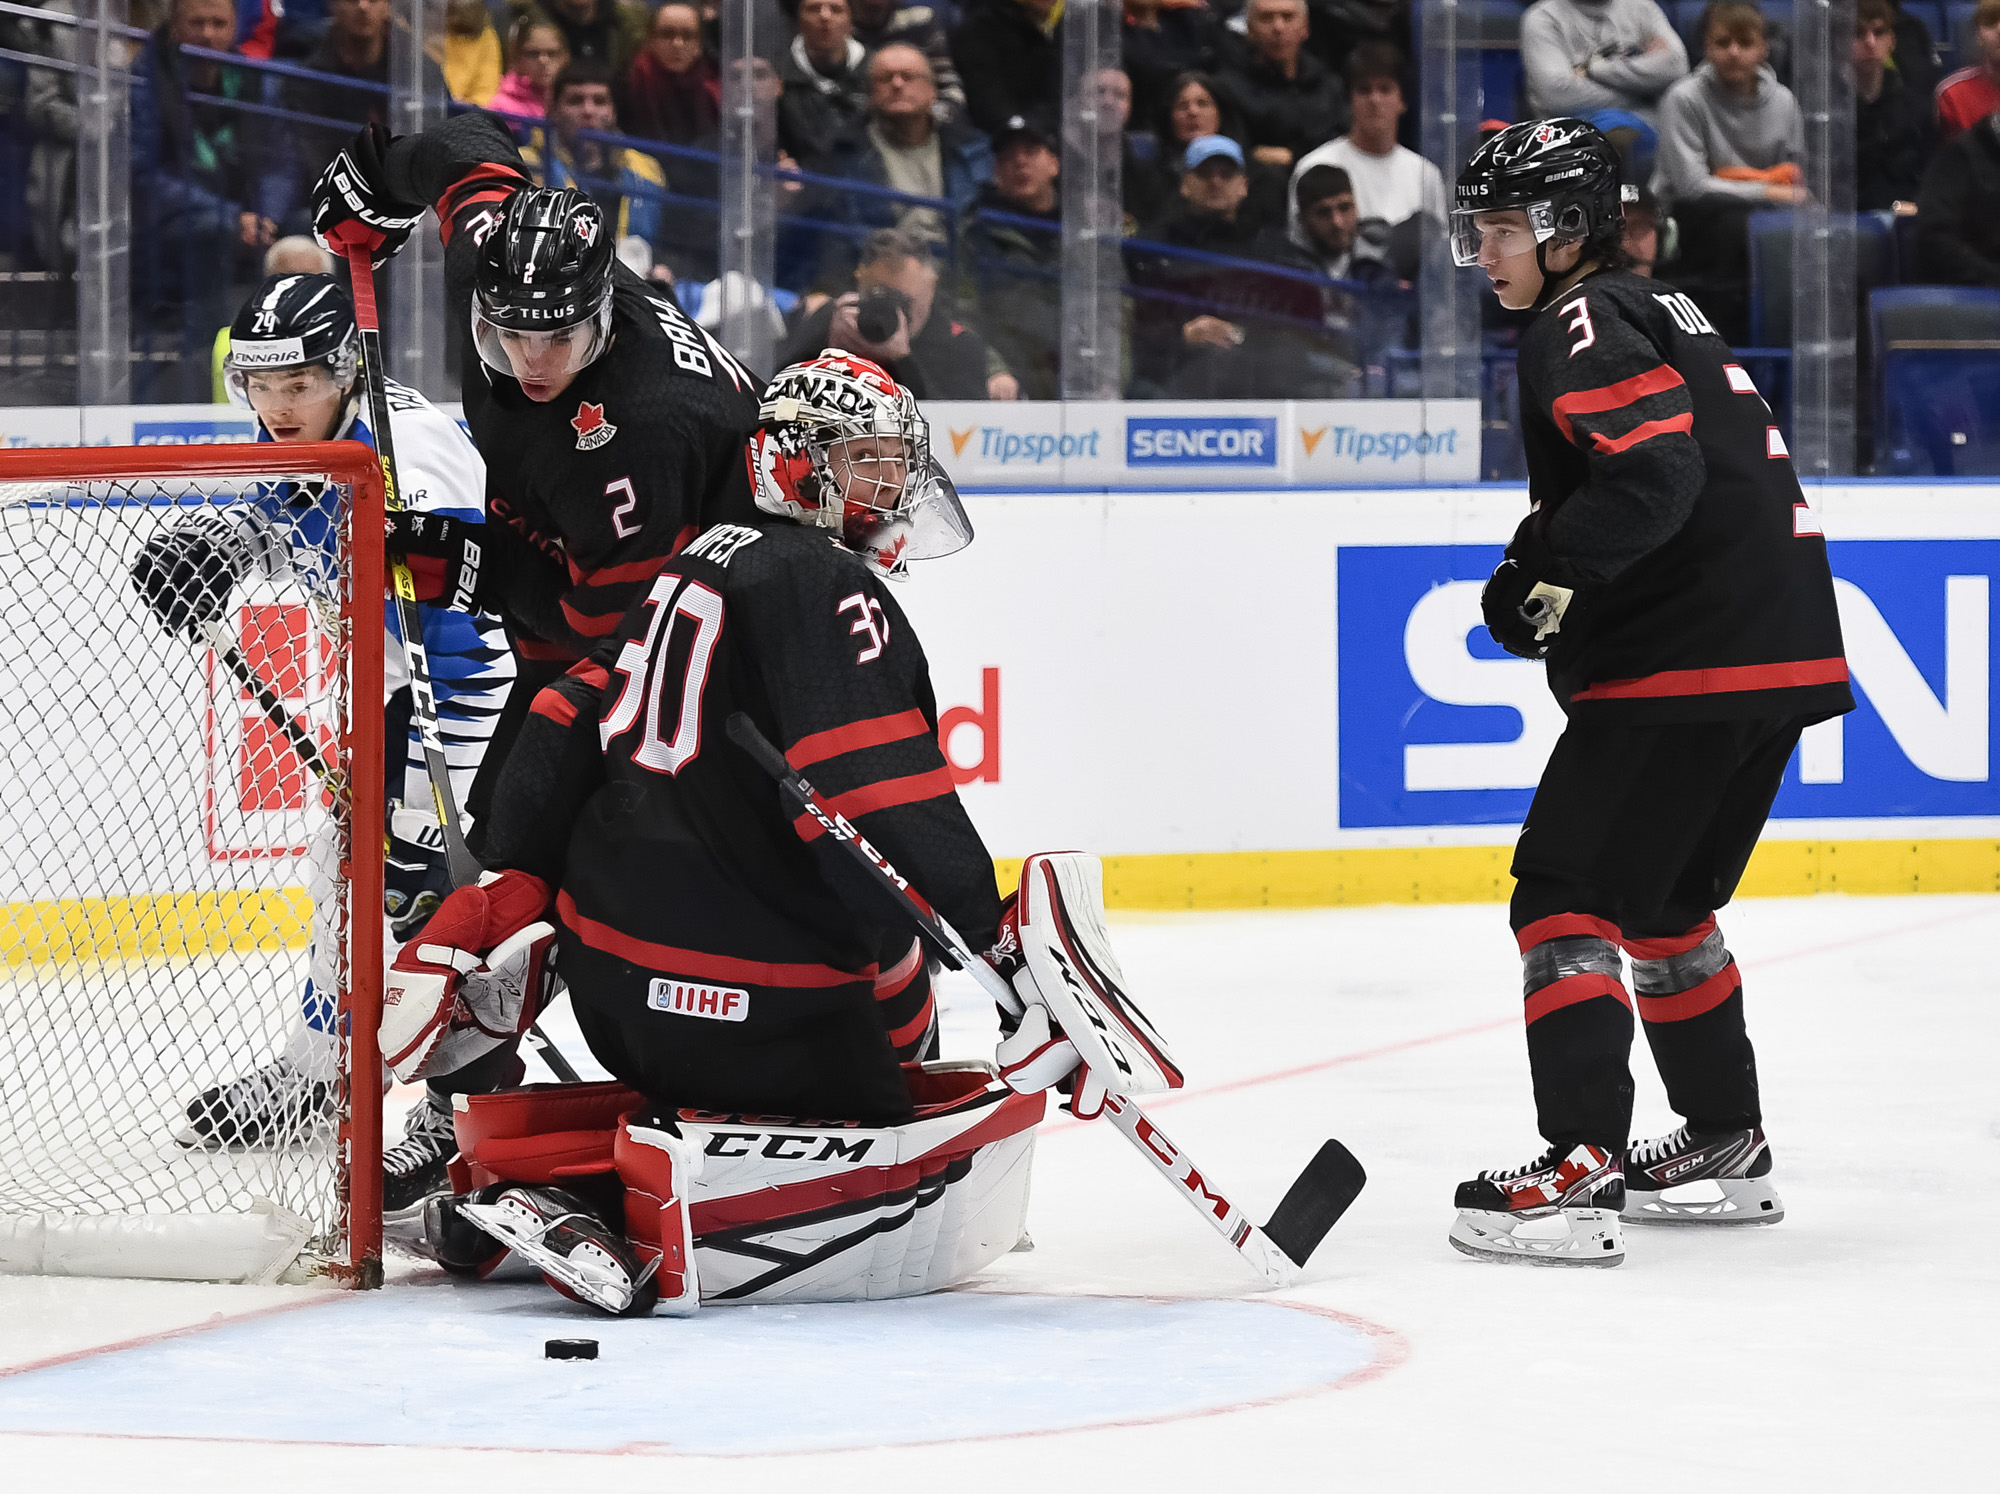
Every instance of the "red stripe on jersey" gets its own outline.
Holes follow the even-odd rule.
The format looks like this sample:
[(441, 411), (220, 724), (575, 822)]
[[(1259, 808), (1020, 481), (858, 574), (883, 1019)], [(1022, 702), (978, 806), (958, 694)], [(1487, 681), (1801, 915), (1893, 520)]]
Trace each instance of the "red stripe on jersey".
[(434, 206), (439, 219), (442, 242), (448, 247), (454, 230), (454, 218), (465, 209), (481, 203), (502, 203), (516, 191), (532, 183), (516, 168), (497, 162), (485, 162), (477, 165), (447, 188)]
[(907, 989), (916, 975), (924, 966), (921, 942), (913, 944), (908, 955), (894, 966), (878, 974), (874, 996), (879, 1002), (892, 999)]
[(543, 662), (574, 662), (578, 656), (574, 649), (524, 635), (517, 635), (513, 641), (516, 649), (522, 658)]
[(1663, 672), (1636, 679), (1604, 682), (1572, 694), (1571, 701), (1689, 696), (1790, 688), (1846, 682), (1850, 676), (1844, 657), (1796, 662)]
[(1641, 994), (1637, 1011), (1643, 1020), (1650, 1023), (1681, 1021), (1701, 1015), (1720, 1005), (1739, 990), (1741, 985), (1740, 972), (1732, 959), (1726, 967), (1707, 980), (1685, 992), (1653, 996)]
[(901, 1049), (921, 1038), (929, 1027), (935, 1015), (935, 995), (927, 995), (922, 1007), (910, 1022), (891, 1030), (888, 1034), (892, 1047)]
[(1649, 371), (1606, 386), (1562, 395), (1554, 402), (1551, 413), (1564, 436), (1574, 444), (1576, 440), (1570, 417), (1617, 409), (1653, 394), (1684, 385), (1684, 380), (1670, 365), (1662, 364)]
[(548, 687), (538, 692), (531, 706), (532, 713), (545, 717), (564, 727), (570, 726), (575, 720), (578, 713), (578, 706), (569, 700), (555, 687)]
[(1585, 972), (1564, 978), (1542, 988), (1526, 998), (1524, 1004), (1525, 1023), (1529, 1025), (1557, 1010), (1603, 997), (1613, 997), (1629, 1008), (1631, 1001), (1621, 982), (1605, 974)]
[(1573, 937), (1594, 937), (1615, 943), (1619, 942), (1620, 934), (1615, 924), (1589, 915), (1566, 913), (1543, 918), (1532, 923), (1517, 932), (1517, 945), (1520, 953), (1525, 954), (1537, 945), (1555, 939)]
[(1672, 418), (1644, 422), (1623, 437), (1612, 440), (1599, 433), (1591, 433), (1598, 454), (1617, 454), (1660, 435), (1671, 433), (1687, 433), (1691, 431), (1693, 412), (1685, 412)]
[(703, 981), (733, 982), (784, 988), (822, 988), (874, 981), (878, 970), (872, 964), (859, 971), (845, 971), (824, 964), (762, 962), (700, 952), (635, 938), (581, 914), (567, 891), (558, 893), (557, 910), (561, 921), (587, 945), (637, 965), (665, 974)]
[(605, 667), (584, 659), (567, 671), (568, 675), (591, 688), (601, 690), (607, 687), (609, 674)]
[(1626, 939), (1621, 942), (1634, 960), (1660, 960), (1686, 953), (1701, 945), (1716, 929), (1716, 921), (1712, 915), (1683, 935), (1651, 939)]
[(690, 524), (684, 527), (675, 538), (668, 552), (669, 558), (676, 556), (702, 532), (700, 526)]
[[(876, 811), (951, 794), (956, 790), (948, 768), (941, 767), (926, 772), (867, 785), (822, 801), (829, 811), (851, 820)], [(803, 813), (793, 821), (802, 839), (810, 842), (824, 833), (818, 821)]]
[(784, 755), (793, 768), (800, 770), (842, 754), (926, 734), (930, 727), (921, 710), (914, 707), (903, 712), (863, 720), (801, 737)]
[(581, 636), (594, 638), (608, 635), (617, 628), (623, 617), (622, 612), (594, 616), (577, 611), (566, 599), (560, 605), (565, 618), (573, 630)]
[(565, 558), (573, 584), (595, 586), (652, 580), (666, 564), (668, 557), (663, 555), (624, 564), (591, 571), (578, 566), (573, 558)]

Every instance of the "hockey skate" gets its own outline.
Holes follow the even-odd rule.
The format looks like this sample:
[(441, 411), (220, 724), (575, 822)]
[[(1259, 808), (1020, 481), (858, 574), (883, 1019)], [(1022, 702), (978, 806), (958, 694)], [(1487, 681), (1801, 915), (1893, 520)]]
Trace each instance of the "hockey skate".
[(458, 1148), (450, 1113), (438, 1106), (427, 1090), (406, 1117), (403, 1139), (383, 1153), (383, 1208), (385, 1218), (393, 1222), (412, 1217), (428, 1197), (450, 1187), (446, 1166)]
[(186, 1122), (175, 1134), (175, 1140), (184, 1148), (201, 1150), (284, 1149), (330, 1134), (334, 1117), (332, 1083), (313, 1078), (287, 1058), (281, 1058), (240, 1078), (204, 1090), (185, 1107)]
[(1683, 1126), (1668, 1135), (1636, 1143), (1626, 1152), (1623, 1169), (1626, 1198), (1620, 1215), (1625, 1222), (1733, 1226), (1774, 1224), (1784, 1217), (1783, 1203), (1771, 1183), (1772, 1155), (1761, 1128), (1696, 1135)]
[(1459, 1212), (1447, 1238), (1454, 1249), (1477, 1259), (1551, 1266), (1612, 1267), (1624, 1261), (1624, 1249), (1618, 1214), (1624, 1189), (1616, 1151), (1580, 1143), (1566, 1151), (1554, 1146), (1528, 1165), (1502, 1171), (1486, 1171), (1459, 1186), (1454, 1200)]
[(613, 1316), (649, 1316), (658, 1302), (658, 1256), (642, 1265), (630, 1242), (603, 1222), (578, 1196), (558, 1188), (519, 1185), (508, 1187), (490, 1204), (457, 1200), (456, 1213), (536, 1266), (556, 1289)]

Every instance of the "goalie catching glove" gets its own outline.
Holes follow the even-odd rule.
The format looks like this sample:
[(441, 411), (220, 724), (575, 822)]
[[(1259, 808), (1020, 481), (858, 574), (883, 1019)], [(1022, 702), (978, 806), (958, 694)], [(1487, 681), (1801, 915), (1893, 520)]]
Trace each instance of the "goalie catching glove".
[(1003, 1026), (1012, 1025), (995, 1052), (1002, 1078), (1017, 1091), (1029, 1094), (1068, 1082), (1071, 1113), (1081, 1120), (1102, 1114), (1107, 1094), (1144, 1095), (1180, 1087), (1185, 1081), (1157, 1031), (1129, 996), (1103, 921), (1102, 862), (1095, 856), (1074, 852), (1031, 855), (1023, 865), (1019, 892), (1006, 905), (996, 943), (984, 958), (1010, 983), (1021, 1010), (1002, 1012)]
[(409, 1082), (433, 1073), (450, 1073), (528, 1030), (545, 1002), (547, 953), (556, 931), (543, 916), (551, 899), (549, 885), (527, 873), (510, 871), (484, 873), (476, 885), (459, 888), (446, 898), (415, 940), (401, 949), (385, 986), (380, 1037), (382, 1056), (400, 1081)]

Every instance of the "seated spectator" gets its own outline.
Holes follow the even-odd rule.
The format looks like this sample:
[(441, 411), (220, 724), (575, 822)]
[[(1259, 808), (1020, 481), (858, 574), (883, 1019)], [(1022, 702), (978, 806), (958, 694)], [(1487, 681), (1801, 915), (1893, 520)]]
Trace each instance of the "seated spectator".
[(1803, 202), (1803, 119), (1794, 96), (1778, 82), (1768, 66), (1763, 13), (1748, 0), (1713, 0), (1703, 16), (1705, 61), (1666, 94), (1661, 107), (1660, 146), (1651, 189), (1678, 222), (1680, 251), (1671, 279), (1698, 302), (1725, 339), (1740, 345), (1747, 336), (1748, 272), (1747, 215), (1756, 208)]
[(516, 20), (527, 18), (552, 22), (562, 34), (570, 59), (605, 61), (616, 77), (622, 77), (646, 42), (650, 20), (647, 8), (635, 0), (508, 0), (507, 13)]
[(574, 187), (598, 203), (617, 242), (637, 236), (652, 253), (659, 241), (665, 207), (659, 197), (666, 189), (666, 178), (658, 161), (642, 152), (581, 137), (580, 132), (618, 133), (610, 67), (596, 60), (572, 60), (557, 77), (551, 89), (548, 138), (542, 144), (523, 147), (522, 158), (545, 187)]
[[(1210, 398), (1281, 397), (1302, 387), (1294, 350), (1299, 334), (1319, 316), (1318, 292), (1300, 280), (1263, 275), (1244, 265), (1217, 265), (1212, 259), (1157, 254), (1136, 269), (1134, 279), (1153, 295), (1139, 297), (1133, 318), (1134, 392), (1142, 397)], [(1272, 230), (1258, 227), (1243, 211), (1251, 189), (1242, 147), (1224, 135), (1200, 138), (1189, 147), (1180, 181), (1180, 200), (1147, 235), (1159, 243), (1238, 260), (1285, 258), (1286, 248)]]
[(1284, 260), (1332, 278), (1374, 284), (1391, 278), (1385, 262), (1357, 254), (1360, 208), (1350, 174), (1341, 167), (1318, 163), (1303, 170), (1296, 187), (1297, 217), (1287, 237), (1296, 254)]
[(2000, 200), (2000, 112), (1986, 117), (1942, 146), (1931, 161), (1918, 196), (1919, 247), (1924, 277), (1936, 283), (2000, 289), (2000, 214), (1994, 207)]
[(1276, 256), (1277, 262), (1316, 273), (1347, 284), (1327, 286), (1321, 293), (1321, 319), (1327, 335), (1310, 364), (1311, 392), (1315, 397), (1346, 397), (1355, 392), (1354, 383), (1361, 370), (1383, 365), (1382, 352), (1390, 346), (1414, 346), (1414, 303), (1373, 294), (1397, 288), (1396, 276), (1384, 261), (1356, 255), (1359, 210), (1348, 173), (1338, 166), (1316, 165), (1302, 175), (1297, 188), (1299, 215), (1288, 236), (1287, 252)]
[(1168, 111), (1177, 81), (1184, 72), (1211, 69), (1216, 57), (1217, 29), (1213, 14), (1203, 2), (1167, 4), (1165, 0), (1124, 0), (1122, 64), (1131, 82), (1132, 110), (1142, 120), (1152, 120)]
[(1123, 68), (1103, 68), (1099, 74), (1099, 109), (1108, 126), (1116, 131), (1120, 144), (1120, 185), (1127, 237), (1135, 233), (1140, 225), (1157, 219), (1168, 207), (1168, 198), (1155, 165), (1158, 149), (1157, 139), (1149, 132), (1136, 138), (1130, 128), (1133, 100), (1131, 79)]
[(499, 38), (484, 0), (451, 0), (446, 12), (445, 54), (442, 68), (453, 99), (483, 107), (499, 87), (504, 72)]
[(1305, 172), (1318, 165), (1340, 166), (1351, 179), (1363, 231), (1357, 251), (1363, 258), (1386, 258), (1392, 231), (1425, 212), (1442, 224), (1446, 215), (1445, 193), (1438, 167), (1397, 141), (1398, 124), (1406, 110), (1402, 87), (1402, 58), (1385, 42), (1358, 47), (1349, 59), (1348, 76), (1352, 99), (1352, 132), (1304, 155), (1291, 175), (1294, 188)]
[[(927, 54), (911, 43), (893, 42), (879, 49), (868, 61), (869, 101), (864, 143), (848, 174), (854, 178), (915, 196), (949, 199), (954, 220), (992, 176), (992, 154), (986, 138), (968, 126), (938, 119), (936, 86)], [(857, 195), (853, 202), (863, 221), (891, 223), (913, 239), (929, 243), (945, 243), (949, 227), (939, 210)]]
[(1940, 138), (1948, 141), (2000, 107), (2000, 0), (1981, 0), (1973, 14), (1979, 59), (1946, 77), (1936, 88), (1935, 103)]
[[(961, 222), (958, 306), (977, 309), (980, 328), (1001, 363), (1017, 378), (1021, 398), (1047, 400), (1059, 397), (1062, 251), (1058, 183), (1060, 167), (1055, 129), (1040, 119), (1017, 115), (1005, 121), (993, 138), (994, 178), (981, 188)], [(1002, 217), (1040, 222), (1000, 221)]]
[[(317, 74), (386, 86), (389, 82), (389, 33), (392, 18), (389, 0), (330, 0), (328, 29), (318, 45), (300, 64)], [(301, 79), (293, 81), (287, 91), (293, 107), (300, 112), (365, 124), (372, 122), (389, 123), (389, 99), (385, 92)], [(448, 90), (441, 68), (428, 55), (423, 60), (424, 88), (442, 97)], [(345, 142), (334, 140), (323, 153), (307, 149), (308, 157), (328, 157)]]
[(717, 62), (703, 51), (701, 15), (694, 5), (670, 0), (655, 12), (647, 45), (635, 59), (626, 77), (626, 132), (641, 138), (683, 145), (712, 141), (719, 131), (721, 80)]
[(935, 11), (927, 5), (901, 5), (898, 0), (850, 0), (853, 38), (872, 54), (893, 42), (913, 46), (922, 51), (928, 60), (937, 98), (936, 106), (941, 118), (960, 119), (965, 115), (966, 100), (963, 83), (953, 62), (947, 34)]
[(1690, 71), (1686, 48), (1670, 21), (1655, 0), (1537, 0), (1521, 18), (1520, 48), (1530, 116), (1588, 118), (1606, 109), (1631, 113), (1657, 129), (1661, 95)]
[(1856, 207), (1863, 211), (1885, 210), (1914, 201), (1932, 145), (1928, 99), (1912, 90), (1892, 62), (1895, 46), (1895, 11), (1889, 0), (1858, 0), (1852, 58), (1855, 83)]
[(539, 120), (546, 115), (554, 79), (571, 60), (561, 31), (549, 21), (525, 17), (515, 21), (510, 31), (508, 52), (509, 70), (486, 107), (496, 113)]
[(163, 25), (148, 38), (131, 64), (130, 158), (132, 263), (131, 286), (136, 307), (178, 312), (180, 363), (143, 363), (135, 375), (134, 399), (143, 402), (206, 399), (207, 349), (215, 327), (225, 320), (233, 272), (275, 241), (297, 185), (289, 170), (266, 170), (255, 117), (230, 106), (238, 99), (261, 99), (259, 81), (245, 70), (180, 54), (181, 46), (227, 50), (237, 21), (230, 0), (175, 0)]
[(966, 0), (962, 21), (952, 38), (952, 55), (965, 88), (967, 113), (974, 127), (996, 137), (1011, 118), (1056, 114), (1060, 109), (1063, 65), (1060, 0)]
[(869, 92), (865, 49), (853, 37), (848, 0), (802, 0), (798, 14), (798, 31), (778, 69), (785, 89), (778, 105), (778, 140), (808, 171), (837, 170), (841, 159), (859, 151), (865, 126)]
[(1280, 170), (1289, 170), (1300, 157), (1346, 131), (1349, 117), (1346, 93), (1339, 77), (1303, 48), (1310, 32), (1305, 0), (1249, 0), (1247, 11), (1247, 45), (1244, 56), (1218, 76), (1219, 99), (1239, 120), (1253, 159)]
[(855, 277), (856, 289), (824, 304), (801, 321), (777, 361), (784, 364), (815, 356), (826, 347), (846, 348), (883, 365), (920, 400), (1010, 400), (1018, 397), (1019, 383), (997, 360), (977, 332), (941, 313), (936, 304), (940, 277), (928, 242), (894, 228), (876, 230), (863, 244)]

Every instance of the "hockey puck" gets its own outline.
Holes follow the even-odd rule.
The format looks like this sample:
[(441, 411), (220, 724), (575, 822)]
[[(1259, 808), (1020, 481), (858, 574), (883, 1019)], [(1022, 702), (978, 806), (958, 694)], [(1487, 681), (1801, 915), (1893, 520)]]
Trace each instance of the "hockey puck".
[(595, 1360), (598, 1356), (598, 1340), (585, 1338), (559, 1338), (545, 1341), (545, 1358), (553, 1360)]

